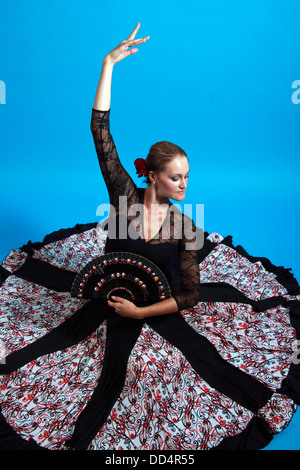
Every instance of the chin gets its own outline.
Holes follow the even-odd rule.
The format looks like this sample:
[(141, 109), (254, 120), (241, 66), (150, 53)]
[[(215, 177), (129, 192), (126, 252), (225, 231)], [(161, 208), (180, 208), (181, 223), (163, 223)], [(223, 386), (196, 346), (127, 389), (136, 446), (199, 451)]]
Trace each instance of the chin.
[(185, 195), (185, 191), (184, 193), (175, 193), (175, 195), (171, 198), (177, 200), (179, 200), (180, 201), (184, 199), (186, 194)]

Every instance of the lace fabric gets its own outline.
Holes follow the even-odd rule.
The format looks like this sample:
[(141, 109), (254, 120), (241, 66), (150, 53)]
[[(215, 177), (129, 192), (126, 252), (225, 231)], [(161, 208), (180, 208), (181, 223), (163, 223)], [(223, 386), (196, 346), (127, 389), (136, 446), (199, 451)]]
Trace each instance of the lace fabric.
[[(109, 193), (110, 203), (115, 213), (110, 215), (110, 219), (125, 216), (130, 227), (126, 235), (131, 238), (130, 251), (135, 252), (135, 243), (143, 241), (145, 250), (149, 259), (150, 247), (159, 244), (164, 252), (171, 244), (172, 248), (171, 252), (174, 257), (174, 244), (177, 249), (181, 284), (181, 291), (173, 295), (179, 310), (187, 309), (197, 304), (199, 300), (199, 286), (200, 282), (199, 267), (197, 252), (197, 243), (199, 239), (199, 233), (192, 219), (183, 213), (174, 205), (169, 202), (167, 214), (160, 228), (154, 237), (146, 241), (144, 237), (143, 223), (144, 189), (138, 188), (120, 161), (114, 141), (110, 131), (110, 110), (103, 111), (92, 108), (91, 127), (100, 168)], [(157, 246), (154, 251), (157, 257)]]

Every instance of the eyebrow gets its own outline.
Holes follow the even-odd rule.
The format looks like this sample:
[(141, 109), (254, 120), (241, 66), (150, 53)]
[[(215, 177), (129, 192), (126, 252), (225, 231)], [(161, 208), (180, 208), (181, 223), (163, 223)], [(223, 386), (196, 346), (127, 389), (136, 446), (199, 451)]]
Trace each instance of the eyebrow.
[[(184, 174), (177, 173), (175, 174), (171, 174), (171, 176), (180, 176)], [(189, 169), (184, 175), (188, 174), (190, 171)]]

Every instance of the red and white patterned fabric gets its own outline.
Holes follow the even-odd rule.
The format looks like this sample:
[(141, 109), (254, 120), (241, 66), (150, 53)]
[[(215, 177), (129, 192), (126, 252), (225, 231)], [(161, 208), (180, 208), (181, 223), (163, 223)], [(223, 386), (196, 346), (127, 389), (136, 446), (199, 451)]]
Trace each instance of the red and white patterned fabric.
[[(226, 438), (237, 435), (245, 430), (254, 416), (251, 412), (207, 384), (194, 370), (181, 352), (169, 343), (145, 323), (138, 339), (128, 359), (127, 373), (122, 393), (116, 401), (105, 423), (87, 449), (126, 450), (188, 450), (213, 449)], [(89, 400), (101, 375), (106, 339), (106, 322), (104, 321), (88, 338), (69, 348), (40, 357), (8, 375), (0, 376), (0, 406), (3, 416), (16, 433), (27, 441), (34, 440), (38, 445), (51, 450), (65, 450), (65, 442), (71, 435), (78, 416)], [(250, 304), (230, 302), (201, 302), (180, 314), (195, 331), (209, 340), (225, 360), (267, 385), (274, 393), (271, 399), (258, 415), (267, 422), (272, 433), (281, 432), (291, 420), (295, 404), (292, 399), (276, 392), (288, 374), (297, 346), (296, 332), (291, 323), (289, 308), (280, 305), (262, 312), (256, 312)], [(21, 250), (12, 250), (2, 264), (10, 274), (0, 288), (0, 339), (7, 355), (30, 344), (50, 331), (88, 302), (72, 298), (68, 292), (56, 292), (13, 275), (29, 255)], [(234, 287), (254, 301), (278, 296), (299, 301), (300, 296), (290, 296), (287, 289), (278, 282), (274, 273), (267, 271), (261, 262), (251, 262), (231, 247), (222, 244), (223, 236), (213, 233), (207, 238), (217, 245), (200, 264), (200, 283), (224, 282)], [(97, 227), (35, 249), (33, 257), (67, 270), (77, 272), (92, 258), (103, 253), (107, 233)]]

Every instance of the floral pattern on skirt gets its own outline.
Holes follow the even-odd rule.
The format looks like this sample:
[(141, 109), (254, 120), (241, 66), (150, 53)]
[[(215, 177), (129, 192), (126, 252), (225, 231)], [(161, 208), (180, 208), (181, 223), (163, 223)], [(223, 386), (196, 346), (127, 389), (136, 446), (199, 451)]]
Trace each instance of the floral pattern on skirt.
[[(253, 413), (212, 387), (199, 376), (181, 352), (158, 334), (145, 321), (138, 339), (128, 359), (126, 378), (122, 392), (114, 404), (106, 421), (87, 449), (146, 450), (190, 450), (211, 449), (217, 446), (225, 439), (243, 432), (254, 417)], [(0, 387), (0, 409), (7, 422), (26, 441), (33, 439), (38, 445), (51, 450), (66, 449), (65, 442), (72, 434), (77, 418), (88, 402), (101, 376), (106, 340), (106, 322), (104, 321), (88, 338), (69, 348), (39, 357), (10, 374), (1, 376)], [(200, 302), (192, 308), (180, 312), (188, 324), (200, 335), (205, 336), (226, 361), (265, 384), (274, 392), (271, 399), (258, 414), (268, 425), (271, 433), (281, 432), (291, 420), (295, 405), (293, 399), (276, 392), (288, 374), (297, 346), (296, 332), (291, 323), (290, 310), (287, 306), (279, 305), (260, 312), (255, 311), (250, 303), (232, 302)], [(11, 251), (2, 265), (10, 274), (0, 287), (0, 339), (7, 355), (27, 346), (51, 331), (89, 301), (71, 298), (69, 292), (58, 292), (20, 278), (13, 273), (27, 260), (28, 254), (20, 249)], [(222, 243), (225, 238), (213, 232), (207, 239), (216, 244), (200, 264), (200, 284), (221, 282), (232, 286), (253, 301), (281, 296), (287, 300), (300, 300), (300, 295), (290, 295), (287, 288), (279, 283), (274, 273), (268, 271), (261, 262), (251, 262), (233, 248)], [(96, 227), (48, 244), (38, 249), (33, 248), (33, 257), (60, 268), (77, 272), (92, 258), (103, 253), (107, 233)]]

